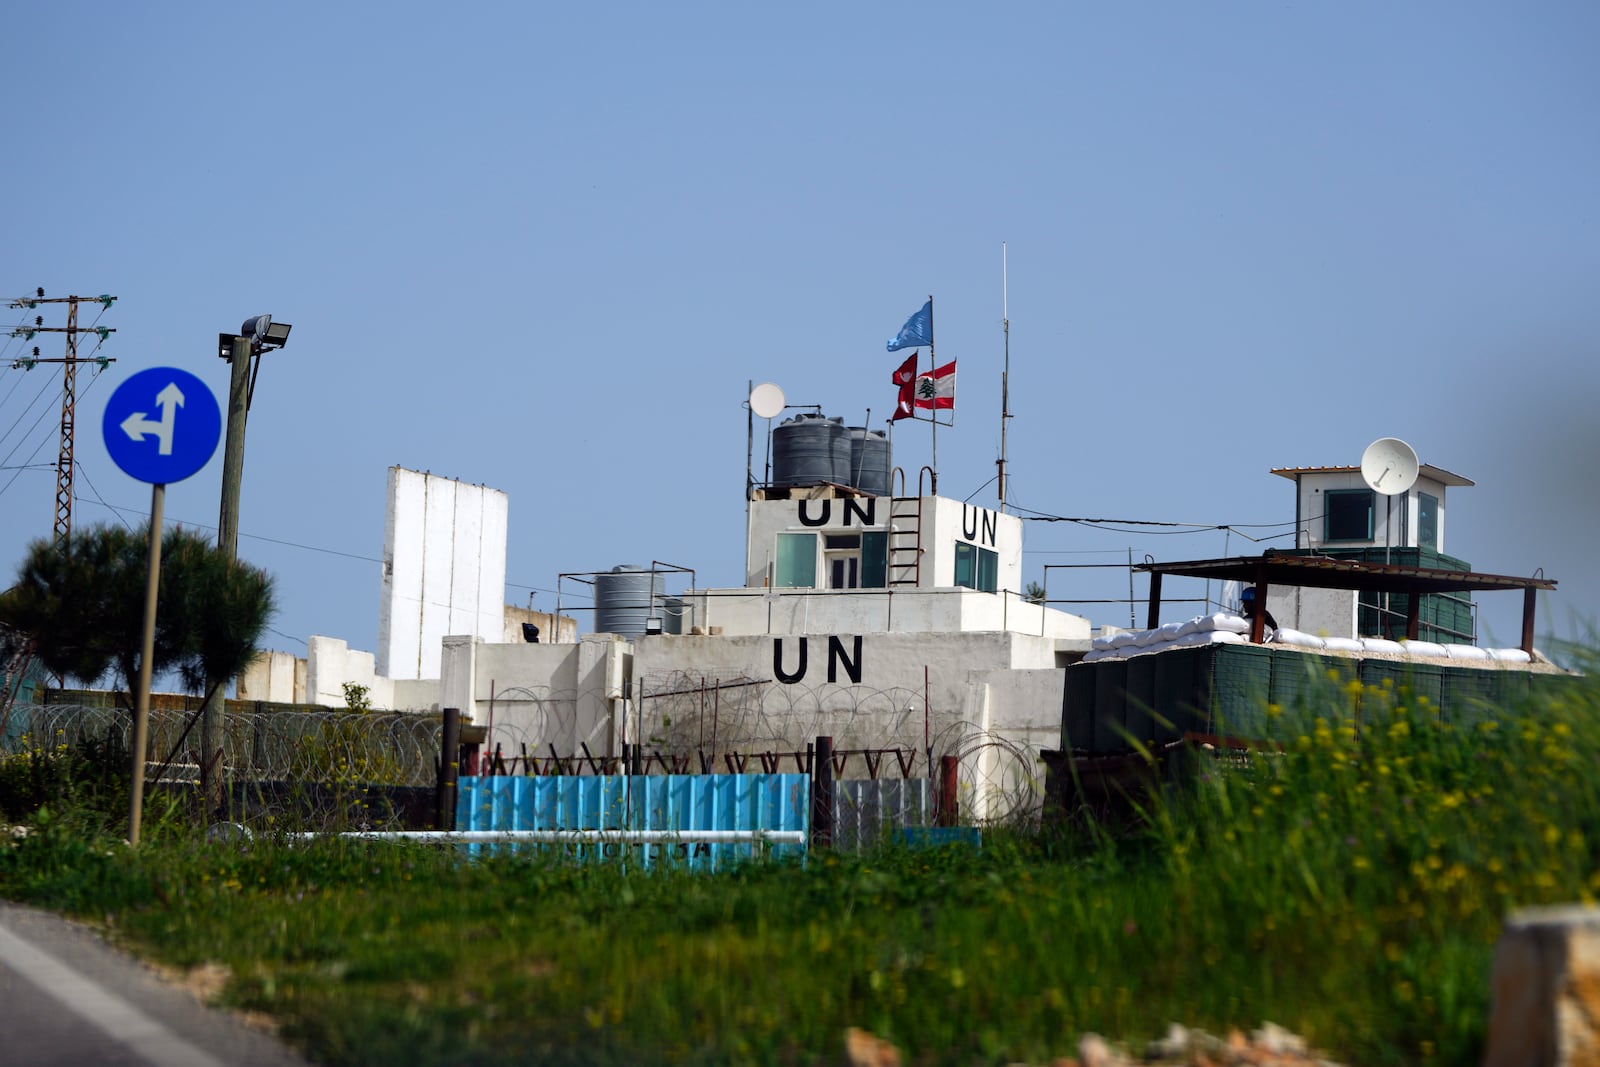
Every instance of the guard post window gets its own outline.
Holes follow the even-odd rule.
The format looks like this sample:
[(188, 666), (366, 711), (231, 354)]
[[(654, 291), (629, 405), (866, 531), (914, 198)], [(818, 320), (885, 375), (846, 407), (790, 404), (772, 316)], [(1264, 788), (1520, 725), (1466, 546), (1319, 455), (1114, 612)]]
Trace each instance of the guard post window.
[(1324, 495), (1325, 521), (1325, 541), (1371, 541), (1374, 533), (1374, 493), (1369, 489), (1353, 490), (1329, 490)]
[(998, 553), (965, 542), (956, 542), (955, 585), (992, 593), (997, 591), (998, 579)]
[(780, 588), (812, 588), (816, 586), (817, 555), (817, 539), (815, 534), (805, 533), (781, 533), (777, 535), (773, 585)]
[(1438, 523), (1439, 503), (1437, 498), (1427, 493), (1419, 493), (1418, 518), (1418, 543), (1420, 547), (1438, 550)]

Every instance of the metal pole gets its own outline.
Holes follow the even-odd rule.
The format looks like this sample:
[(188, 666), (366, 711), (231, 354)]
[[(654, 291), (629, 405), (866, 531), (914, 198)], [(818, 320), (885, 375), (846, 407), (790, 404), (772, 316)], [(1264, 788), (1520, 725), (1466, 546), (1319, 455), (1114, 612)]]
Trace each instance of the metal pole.
[(443, 831), (455, 830), (461, 714), (459, 708), (444, 708), (439, 769), (436, 787), (436, 828)]
[(947, 755), (939, 757), (939, 785), (936, 808), (936, 826), (951, 827), (957, 825), (959, 817), (958, 800), (959, 776), (959, 760), (957, 756)]
[[(934, 490), (936, 494), (937, 466), (937, 408), (933, 408), (930, 415), (931, 427), (931, 465), (934, 481)], [(931, 293), (928, 299), (929, 317), (928, 321), (929, 337), (930, 359), (932, 370), (936, 371), (938, 367), (934, 345), (932, 297)]]
[(811, 779), (811, 835), (810, 842), (812, 848), (830, 848), (833, 841), (833, 827), (832, 823), (834, 790), (832, 758), (833, 748), (831, 736), (818, 736), (814, 742)]
[(1002, 378), (1002, 414), (997, 486), (1000, 513), (1005, 514), (1007, 498), (1007, 425), (1010, 418), (1008, 397), (1009, 379), (1009, 332), (1006, 245), (1003, 241), (1002, 246), (1002, 317), (1004, 360)]
[(149, 534), (149, 560), (140, 662), (135, 701), (132, 750), (132, 774), (129, 831), (129, 844), (135, 847), (139, 844), (140, 835), (148, 725), (149, 696), (154, 648), (154, 635), (159, 584), (164, 506), (165, 484), (153, 484)]
[(217, 546), (231, 558), (236, 558), (240, 488), (242, 477), (247, 416), (249, 404), (248, 393), (249, 368), (252, 356), (252, 343), (248, 337), (234, 337), (229, 359), (231, 370), (224, 451), (224, 462)]
[[(231, 370), (227, 417), (217, 546), (229, 561), (237, 559), (238, 520), (248, 406), (248, 390), (252, 345), (250, 338), (234, 336), (229, 359)], [(226, 679), (207, 679), (208, 693), (202, 716), (200, 768), (203, 802), (209, 812), (221, 808), (223, 794), (222, 753), (224, 737)]]

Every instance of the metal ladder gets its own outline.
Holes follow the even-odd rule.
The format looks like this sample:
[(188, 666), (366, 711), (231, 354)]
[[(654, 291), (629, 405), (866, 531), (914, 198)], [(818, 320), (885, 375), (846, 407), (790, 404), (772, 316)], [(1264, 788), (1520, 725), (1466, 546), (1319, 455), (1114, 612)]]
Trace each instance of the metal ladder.
[[(936, 476), (930, 467), (924, 466), (919, 473), (918, 496), (892, 496), (890, 502), (887, 583), (889, 587), (919, 586), (923, 551), (921, 540), (921, 525), (924, 498), (923, 485), (924, 476), (930, 480), (930, 488), (936, 492)], [(895, 473), (901, 476), (901, 491), (904, 492), (904, 472), (897, 469)]]

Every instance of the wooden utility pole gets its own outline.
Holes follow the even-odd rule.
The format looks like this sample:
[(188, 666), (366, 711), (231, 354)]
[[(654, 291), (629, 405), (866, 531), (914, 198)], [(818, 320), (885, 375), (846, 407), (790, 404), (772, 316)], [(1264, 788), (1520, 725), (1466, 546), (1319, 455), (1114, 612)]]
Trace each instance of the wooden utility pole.
[(98, 303), (108, 310), (118, 298), (107, 295), (92, 297), (71, 296), (48, 299), (41, 287), (34, 296), (19, 298), (10, 302), (8, 307), (34, 309), (41, 304), (66, 303), (68, 308), (67, 326), (63, 327), (44, 326), (43, 316), (35, 316), (33, 324), (14, 328), (11, 334), (31, 341), (38, 333), (64, 333), (66, 337), (66, 355), (62, 358), (40, 358), (38, 347), (34, 348), (32, 357), (15, 360), (13, 366), (28, 370), (40, 363), (61, 363), (63, 367), (63, 383), (60, 446), (58, 455), (53, 543), (58, 547), (64, 545), (70, 536), (73, 495), (76, 382), (77, 365), (81, 362), (96, 362), (103, 371), (113, 360), (103, 357), (79, 357), (78, 352), (79, 333), (95, 333), (102, 344), (116, 330), (104, 327), (79, 328), (78, 323), (78, 307), (80, 303)]

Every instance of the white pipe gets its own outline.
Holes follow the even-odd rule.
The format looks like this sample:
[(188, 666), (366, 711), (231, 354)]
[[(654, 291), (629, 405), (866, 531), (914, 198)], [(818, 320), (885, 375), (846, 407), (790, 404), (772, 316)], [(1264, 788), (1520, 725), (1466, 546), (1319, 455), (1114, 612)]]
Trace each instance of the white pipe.
[(522, 842), (545, 843), (617, 843), (638, 845), (664, 843), (746, 844), (761, 841), (777, 844), (806, 844), (807, 831), (727, 830), (489, 830), (482, 831), (364, 831), (327, 834), (311, 832), (297, 833), (290, 837), (307, 839), (328, 836), (376, 840), (404, 840), (442, 844), (469, 844)]

